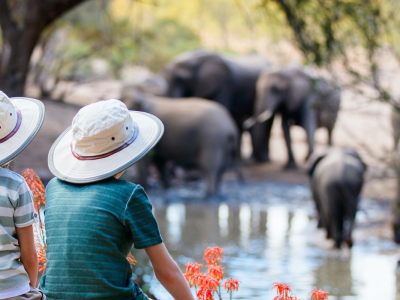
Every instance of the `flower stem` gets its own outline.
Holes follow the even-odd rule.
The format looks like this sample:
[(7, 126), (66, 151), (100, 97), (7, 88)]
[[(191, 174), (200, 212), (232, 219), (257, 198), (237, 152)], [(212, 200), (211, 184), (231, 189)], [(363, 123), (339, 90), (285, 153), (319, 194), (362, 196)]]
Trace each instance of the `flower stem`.
[(221, 286), (219, 286), (219, 291), (217, 291), (217, 293), (219, 297), (220, 300), (222, 300), (221, 292), (220, 288), (221, 290)]

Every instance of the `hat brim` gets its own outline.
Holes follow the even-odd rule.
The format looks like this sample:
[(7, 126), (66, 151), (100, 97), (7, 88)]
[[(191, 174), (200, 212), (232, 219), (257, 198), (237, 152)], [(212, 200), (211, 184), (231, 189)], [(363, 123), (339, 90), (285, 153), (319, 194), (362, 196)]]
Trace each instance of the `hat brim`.
[(132, 118), (137, 124), (139, 129), (138, 137), (128, 146), (117, 152), (109, 156), (92, 160), (84, 160), (76, 158), (71, 151), (72, 133), (71, 126), (65, 130), (52, 146), (49, 153), (48, 160), (49, 169), (55, 176), (64, 181), (81, 184), (99, 181), (110, 177), (128, 168), (139, 160), (149, 151), (155, 146), (162, 136), (164, 131), (164, 127), (161, 121), (156, 117), (147, 113), (135, 111), (129, 111)]
[(14, 135), (0, 144), (0, 166), (10, 161), (26, 148), (39, 131), (43, 123), (45, 115), (45, 108), (42, 102), (36, 99), (21, 97), (14, 97), (9, 99), (14, 106), (20, 110), (22, 118), (21, 119), (21, 125)]

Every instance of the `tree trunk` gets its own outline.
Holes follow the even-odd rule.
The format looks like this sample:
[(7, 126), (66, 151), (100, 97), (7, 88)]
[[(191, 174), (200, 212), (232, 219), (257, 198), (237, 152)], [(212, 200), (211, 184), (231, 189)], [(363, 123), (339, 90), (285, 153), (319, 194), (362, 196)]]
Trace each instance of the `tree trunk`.
[(62, 14), (85, 0), (0, 0), (0, 23), (2, 34), (3, 46), (0, 53), (0, 90), (3, 90), (10, 97), (23, 95), (26, 80), (29, 69), (30, 58), (37, 42), (44, 29)]

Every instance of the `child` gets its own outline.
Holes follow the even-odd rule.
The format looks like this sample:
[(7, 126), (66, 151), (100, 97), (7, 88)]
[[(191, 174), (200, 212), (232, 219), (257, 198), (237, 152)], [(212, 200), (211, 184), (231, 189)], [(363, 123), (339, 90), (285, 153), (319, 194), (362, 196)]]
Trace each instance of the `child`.
[(157, 223), (152, 213), (152, 207), (142, 187), (126, 181), (118, 180), (124, 170), (139, 160), (156, 144), (163, 134), (163, 126), (159, 119), (147, 113), (128, 111), (124, 103), (118, 100), (106, 100), (83, 107), (74, 118), (72, 124), (56, 141), (50, 151), (48, 160), (51, 172), (58, 177), (50, 181), (46, 190), (46, 199), (45, 220), (47, 240), (47, 265), (46, 274), (41, 281), (41, 286), (48, 299), (76, 299), (143, 300), (148, 299), (138, 286), (131, 281), (132, 269), (126, 258), (133, 246), (138, 249), (144, 249), (149, 257), (157, 278), (176, 300), (195, 300), (180, 270), (168, 253), (162, 241)]
[[(22, 176), (1, 167), (0, 172), (0, 299), (11, 299), (15, 300), (24, 299), (37, 300), (46, 298), (39, 290), (35, 288), (38, 270), (38, 260), (35, 245), (32, 225), (36, 220), (37, 216), (34, 209), (32, 194)], [(9, 98), (0, 90), (0, 166), (6, 165), (30, 143), (40, 129), (44, 119), (44, 106), (39, 100), (24, 98)]]

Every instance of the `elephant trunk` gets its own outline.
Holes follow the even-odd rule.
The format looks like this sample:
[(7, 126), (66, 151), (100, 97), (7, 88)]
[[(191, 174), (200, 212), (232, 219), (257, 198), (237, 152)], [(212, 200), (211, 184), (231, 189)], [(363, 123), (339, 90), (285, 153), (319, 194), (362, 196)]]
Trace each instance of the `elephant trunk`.
[(257, 123), (263, 123), (271, 119), (274, 115), (274, 111), (270, 109), (267, 109), (257, 116), (253, 116), (246, 120), (243, 124), (244, 129), (247, 130), (254, 126)]

